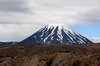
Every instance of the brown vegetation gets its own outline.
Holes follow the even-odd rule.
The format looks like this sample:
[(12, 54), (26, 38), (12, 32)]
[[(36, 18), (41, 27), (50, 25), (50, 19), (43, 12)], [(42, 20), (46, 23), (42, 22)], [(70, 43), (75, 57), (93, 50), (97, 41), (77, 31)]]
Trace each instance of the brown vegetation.
[(87, 44), (85, 45), (21, 45), (5, 46), (0, 46), (0, 66), (100, 66), (100, 44)]

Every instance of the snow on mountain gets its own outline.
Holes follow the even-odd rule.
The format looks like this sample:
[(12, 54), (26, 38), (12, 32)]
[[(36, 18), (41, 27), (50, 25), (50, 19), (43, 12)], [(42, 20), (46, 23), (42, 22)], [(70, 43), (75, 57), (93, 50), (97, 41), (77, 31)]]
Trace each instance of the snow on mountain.
[(65, 44), (69, 45), (80, 44), (87, 44), (92, 43), (90, 40), (83, 36), (77, 33), (72, 30), (61, 24), (50, 24), (42, 28), (38, 31), (29, 37), (19, 43), (22, 44)]

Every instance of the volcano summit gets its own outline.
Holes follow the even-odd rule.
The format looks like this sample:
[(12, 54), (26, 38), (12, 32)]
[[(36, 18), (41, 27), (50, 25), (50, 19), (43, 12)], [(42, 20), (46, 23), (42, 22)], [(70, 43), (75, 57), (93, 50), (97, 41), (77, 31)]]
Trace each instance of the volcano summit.
[(38, 31), (29, 37), (19, 43), (20, 44), (64, 44), (69, 45), (84, 44), (89, 44), (93, 42), (91, 41), (85, 37), (81, 35), (66, 27), (60, 24), (50, 24), (42, 28)]

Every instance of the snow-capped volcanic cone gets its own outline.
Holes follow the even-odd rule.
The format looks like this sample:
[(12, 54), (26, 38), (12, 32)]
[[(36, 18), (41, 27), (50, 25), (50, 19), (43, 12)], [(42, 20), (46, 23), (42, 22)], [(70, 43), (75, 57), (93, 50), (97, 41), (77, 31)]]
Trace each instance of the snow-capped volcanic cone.
[(46, 26), (41, 29), (29, 37), (19, 43), (22, 44), (65, 44), (69, 45), (82, 44), (87, 44), (92, 43), (90, 40), (83, 36), (75, 32), (64, 26), (60, 24), (50, 24)]

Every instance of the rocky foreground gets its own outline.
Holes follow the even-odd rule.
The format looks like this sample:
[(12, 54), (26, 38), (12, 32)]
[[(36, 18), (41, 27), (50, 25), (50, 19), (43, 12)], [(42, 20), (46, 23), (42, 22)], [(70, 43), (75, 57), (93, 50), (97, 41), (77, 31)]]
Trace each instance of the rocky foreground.
[(0, 46), (0, 66), (100, 66), (100, 44), (88, 44), (86, 45), (21, 45), (5, 46)]

